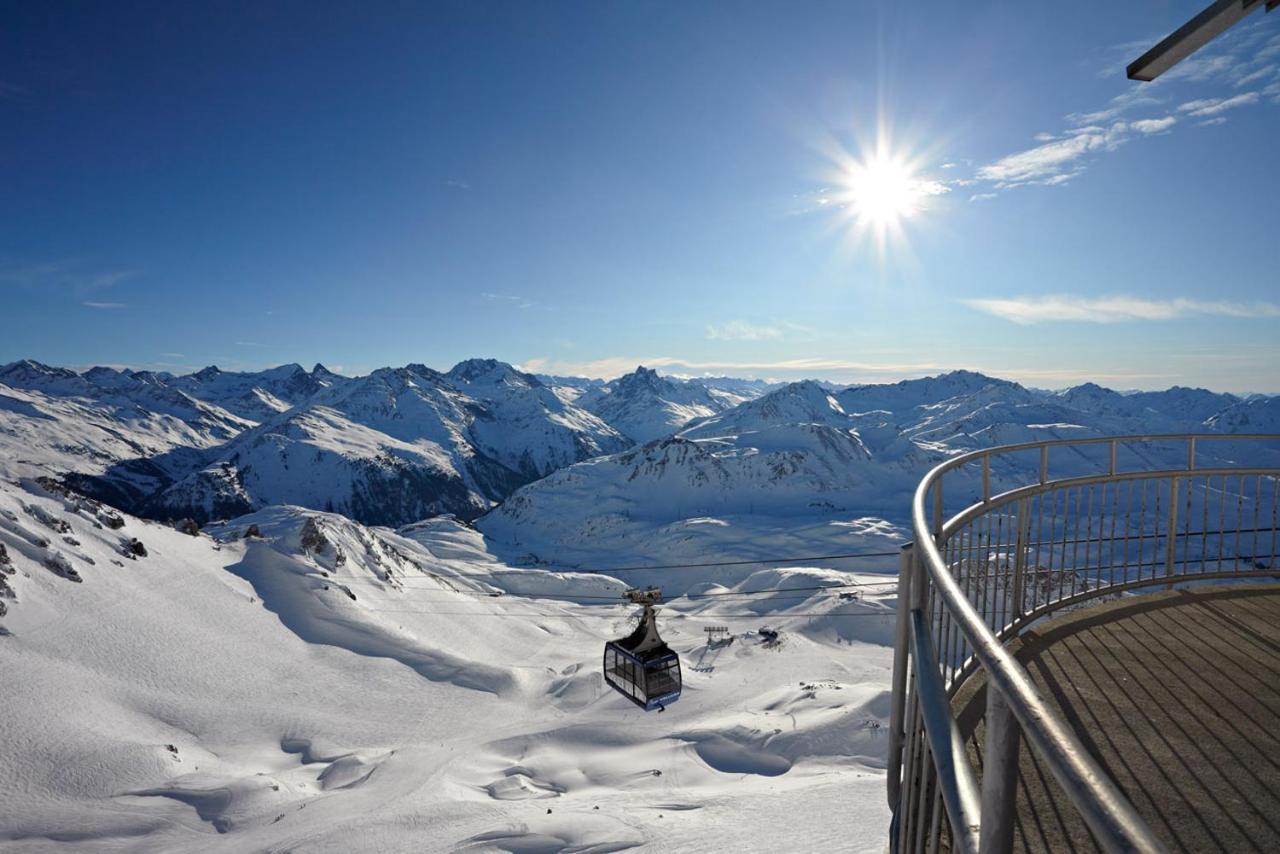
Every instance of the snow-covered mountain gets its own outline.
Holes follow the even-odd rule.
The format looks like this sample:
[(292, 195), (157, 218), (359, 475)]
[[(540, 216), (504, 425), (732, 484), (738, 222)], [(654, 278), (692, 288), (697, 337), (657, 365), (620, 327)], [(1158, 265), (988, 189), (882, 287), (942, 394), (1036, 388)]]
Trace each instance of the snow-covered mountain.
[(1205, 422), (1206, 427), (1216, 432), (1273, 434), (1280, 433), (1280, 395), (1269, 397), (1254, 397), (1236, 402), (1210, 417)]
[[(805, 506), (876, 511), (901, 522), (910, 486), (933, 462), (965, 450), (1014, 442), (1105, 434), (1274, 429), (1273, 398), (1244, 399), (1193, 389), (1122, 394), (1089, 383), (1061, 392), (1034, 392), (1014, 383), (963, 370), (899, 383), (834, 389), (811, 380), (785, 385), (755, 397), (765, 383), (721, 378), (677, 379), (642, 368), (611, 382), (554, 380), (557, 386), (496, 360), (471, 359), (442, 372), (415, 364), (352, 378), (292, 364), (250, 374), (209, 368), (186, 376), (98, 367), (81, 373), (25, 361), (0, 368), (0, 446), (11, 473), (67, 475), (76, 487), (124, 508), (162, 518), (218, 519), (281, 503), (332, 510), (369, 523), (401, 524), (445, 512), (472, 520), (532, 483), (483, 524), (510, 543), (542, 540), (541, 550), (555, 553), (547, 532), (616, 517), (613, 504), (649, 524), (697, 515), (746, 513), (792, 519)], [(630, 456), (618, 456), (636, 440), (649, 442)], [(515, 530), (538, 526), (538, 537)], [(676, 434), (681, 442), (653, 444)]]
[(645, 442), (669, 435), (695, 419), (714, 415), (753, 398), (750, 384), (733, 389), (732, 384), (716, 384), (710, 380), (682, 380), (658, 375), (656, 371), (640, 366), (635, 371), (601, 386), (585, 390), (576, 400), (579, 405), (594, 413), (637, 442)]
[[(718, 414), (697, 419), (670, 438), (567, 468), (521, 489), (476, 523), (510, 559), (586, 565), (608, 561), (609, 553), (632, 553), (642, 546), (664, 559), (710, 560), (750, 552), (742, 543), (778, 542), (776, 532), (788, 530), (793, 550), (809, 553), (849, 552), (868, 538), (905, 534), (911, 491), (929, 468), (957, 453), (1004, 444), (1106, 435), (1174, 433), (1187, 429), (1184, 388), (1135, 397), (1088, 385), (1060, 393), (1036, 393), (1017, 384), (971, 372), (960, 372), (884, 385), (865, 385), (834, 392), (813, 381), (795, 382)], [(1280, 430), (1275, 399), (1236, 403), (1194, 429), (1261, 432)], [(1186, 445), (1174, 442), (1122, 449), (1120, 463), (1182, 465)], [(1094, 473), (1104, 464), (1101, 449), (1060, 455), (1054, 459), (1055, 474)], [(1030, 477), (1037, 459), (998, 459), (992, 473), (996, 485)], [(975, 494), (979, 485), (976, 471), (949, 475), (952, 495)], [(1211, 442), (1200, 448), (1202, 464), (1210, 464), (1216, 452)], [(1213, 404), (1200, 393), (1190, 393), (1203, 409)]]
[(583, 407), (563, 400), (534, 376), (516, 370), (510, 365), (490, 359), (472, 359), (460, 363), (443, 376), (450, 384), (481, 405), (470, 425), (469, 435), (478, 449), (530, 479), (535, 479), (574, 462), (623, 449), (630, 443), (616, 428)]
[(343, 385), (348, 379), (330, 371), (321, 364), (316, 364), (310, 373), (295, 363), (256, 372), (239, 372), (223, 371), (214, 366), (207, 367), (195, 373), (167, 380), (168, 384), (202, 400), (213, 402), (244, 418), (256, 421), (263, 421), (294, 406), (304, 403), (322, 390)]
[(161, 377), (147, 373), (95, 368), (81, 374), (27, 360), (0, 367), (0, 467), (12, 474), (36, 476), (75, 472), (99, 474), (126, 460), (141, 458), (165, 458), (179, 467), (198, 457), (192, 452), (181, 462), (175, 456), (219, 445), (252, 426), (252, 422), (166, 385)]
[(339, 512), (370, 524), (402, 524), (445, 512), (472, 519), (523, 484), (571, 463), (622, 449), (631, 443), (597, 417), (559, 398), (535, 378), (494, 360), (469, 360), (443, 374), (421, 365), (381, 369), (365, 377), (322, 386), (311, 393), (308, 402), (280, 413), (236, 437), (194, 471), (144, 497), (136, 508), (163, 518), (189, 516), (201, 521), (240, 514), (272, 504), (285, 503)]

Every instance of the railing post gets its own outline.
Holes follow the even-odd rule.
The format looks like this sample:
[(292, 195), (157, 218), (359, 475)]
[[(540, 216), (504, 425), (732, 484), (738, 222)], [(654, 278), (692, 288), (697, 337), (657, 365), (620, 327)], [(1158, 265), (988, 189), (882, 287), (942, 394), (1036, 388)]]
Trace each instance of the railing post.
[(1018, 503), (1018, 509), (1016, 549), (1014, 563), (1013, 588), (1012, 592), (1014, 608), (1014, 613), (1019, 620), (1026, 614), (1025, 601), (1025, 584), (1027, 543), (1029, 535), (1030, 519), (1030, 498), (1021, 498)]
[(907, 676), (910, 645), (909, 641), (911, 593), (915, 564), (912, 544), (908, 543), (900, 550), (898, 592), (895, 634), (895, 648), (892, 678), (892, 699), (887, 766), (887, 790), (889, 805), (892, 811), (898, 812), (901, 794), (902, 753), (905, 734), (905, 715), (907, 691)]
[(1048, 481), (1048, 446), (1044, 445), (1040, 449), (1039, 483), (1043, 485)]
[(982, 498), (984, 503), (989, 502), (991, 497), (990, 466), (990, 454), (985, 454), (982, 458)]
[[(1166, 537), (1165, 573), (1167, 578), (1172, 579), (1174, 575), (1174, 568), (1176, 553), (1176, 543), (1178, 519), (1178, 508), (1180, 501), (1180, 478), (1174, 475), (1171, 479), (1170, 499), (1168, 514)], [(1173, 584), (1171, 579), (1166, 585), (1166, 589), (1172, 589)]]
[(1017, 721), (1005, 697), (990, 681), (987, 686), (987, 695), (981, 793), (981, 813), (979, 854), (1009, 854), (1013, 845), (1017, 785), (1019, 777), (1019, 761), (1020, 733)]
[(942, 532), (943, 524), (943, 478), (940, 474), (934, 483), (933, 536), (934, 542), (941, 547)]

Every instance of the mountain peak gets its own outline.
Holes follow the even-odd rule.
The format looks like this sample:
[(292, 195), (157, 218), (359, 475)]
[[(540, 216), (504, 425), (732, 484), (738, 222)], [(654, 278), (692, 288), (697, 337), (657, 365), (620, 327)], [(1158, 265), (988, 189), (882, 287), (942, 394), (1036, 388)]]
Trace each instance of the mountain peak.
[(203, 381), (207, 381), (220, 375), (223, 372), (215, 365), (210, 365), (197, 372), (193, 375), (196, 379)]
[(618, 388), (626, 390), (651, 389), (657, 389), (662, 387), (670, 381), (659, 376), (656, 370), (646, 368), (640, 365), (632, 372), (615, 379), (612, 384)]
[(471, 358), (458, 363), (445, 374), (451, 380), (469, 383), (485, 380), (496, 382), (512, 380), (532, 386), (542, 385), (534, 376), (520, 372), (508, 363), (489, 358)]

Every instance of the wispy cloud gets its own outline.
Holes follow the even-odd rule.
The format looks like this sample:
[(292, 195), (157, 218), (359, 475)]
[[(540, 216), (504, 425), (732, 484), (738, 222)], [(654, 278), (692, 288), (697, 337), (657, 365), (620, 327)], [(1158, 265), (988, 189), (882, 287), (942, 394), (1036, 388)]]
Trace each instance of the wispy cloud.
[(448, 179), (443, 182), (446, 187), (463, 190), (470, 190), (471, 186), (468, 182), (455, 179)]
[(93, 309), (104, 310), (108, 310), (121, 309), (127, 307), (125, 303), (115, 302), (83, 301), (82, 305)]
[(668, 356), (612, 356), (599, 359), (580, 361), (567, 361), (540, 357), (522, 361), (523, 370), (562, 375), (573, 375), (611, 379), (634, 370), (639, 364), (651, 368), (673, 368), (692, 371), (731, 372), (746, 372), (754, 374), (806, 374), (815, 375), (836, 372), (871, 375), (906, 375), (946, 369), (942, 365), (930, 362), (882, 363), (822, 358), (807, 358), (751, 361), (690, 359)]
[(609, 380), (634, 370), (639, 365), (666, 371), (760, 377), (770, 379), (824, 378), (837, 382), (883, 382), (940, 373), (962, 367), (999, 377), (1040, 384), (1070, 384), (1087, 380), (1133, 384), (1144, 380), (1172, 378), (1178, 374), (1135, 370), (1118, 370), (1063, 366), (1044, 368), (1015, 365), (946, 364), (928, 361), (902, 362), (870, 362), (854, 360), (813, 358), (785, 359), (773, 361), (724, 361), (689, 359), (666, 356), (613, 356), (589, 361), (561, 361), (543, 357), (524, 360), (520, 366), (524, 371), (565, 376), (583, 376)]
[(522, 309), (526, 309), (533, 306), (534, 302), (523, 296), (494, 293), (492, 292), (482, 292), (481, 296), (485, 301), (495, 303), (508, 303)]
[(998, 198), (998, 193), (986, 192), (988, 193), (979, 193), (971, 195), (969, 199), (970, 202), (983, 201)]
[(1179, 105), (1178, 110), (1184, 112), (1193, 117), (1203, 117), (1212, 116), (1227, 110), (1257, 103), (1259, 96), (1259, 92), (1247, 92), (1236, 96), (1224, 98), (1211, 98), (1189, 101)]
[(171, 352), (163, 352), (158, 354), (159, 356), (167, 358), (176, 359), (185, 359), (186, 355), (181, 353)]
[(1270, 64), (1242, 76), (1235, 80), (1233, 85), (1238, 88), (1253, 84), (1266, 79), (1277, 76), (1277, 72), (1280, 71), (1280, 67), (1274, 64)]
[(1177, 118), (1173, 116), (1167, 116), (1163, 118), (1155, 119), (1136, 120), (1130, 123), (1129, 127), (1135, 131), (1142, 134), (1152, 134), (1167, 131), (1177, 123)]
[(1200, 315), (1242, 318), (1280, 317), (1280, 305), (1268, 302), (1261, 302), (1248, 304), (1222, 301), (1205, 301), (1182, 298), (1155, 300), (1126, 296), (1091, 297), (1071, 295), (1000, 298), (965, 299), (960, 302), (980, 311), (1023, 325), (1056, 321), (1111, 323), (1131, 321), (1161, 321)]
[(1005, 157), (980, 168), (975, 175), (979, 180), (991, 182), (999, 189), (1031, 184), (1053, 185), (1063, 183), (1082, 171), (1080, 161), (1091, 152), (1116, 148), (1128, 138), (1126, 123), (1118, 122), (1111, 127), (1089, 126), (1075, 129), (1065, 138), (1057, 139)]
[(706, 329), (706, 338), (712, 340), (743, 340), (754, 341), (776, 339), (783, 337), (783, 331), (775, 326), (755, 325), (742, 320), (733, 320), (720, 324), (707, 324)]
[[(1027, 185), (1055, 186), (1065, 184), (1084, 172), (1097, 156), (1116, 150), (1129, 140), (1173, 132), (1179, 115), (1185, 118), (1209, 118), (1230, 110), (1257, 104), (1263, 97), (1280, 104), (1280, 65), (1275, 61), (1280, 55), (1280, 39), (1254, 23), (1228, 33), (1199, 54), (1180, 63), (1153, 83), (1137, 85), (1125, 80), (1125, 89), (1098, 109), (1073, 112), (1062, 116), (1066, 129), (1057, 133), (1037, 133), (1033, 139), (1037, 144), (998, 159), (978, 169), (974, 178), (991, 186), (987, 193), (976, 193), (974, 198), (985, 198), (989, 193)], [(1124, 67), (1119, 56), (1132, 56), (1146, 40), (1119, 46), (1109, 52), (1107, 68), (1117, 70)], [(1229, 91), (1263, 81), (1271, 81), (1260, 93), (1220, 94), (1224, 86)], [(1186, 100), (1189, 89), (1216, 87), (1195, 100)], [(1185, 100), (1175, 109), (1168, 106), (1175, 91)]]
[(91, 270), (74, 261), (59, 261), (28, 263), (16, 263), (0, 261), (0, 286), (10, 286), (36, 290), (59, 288), (69, 290), (80, 296), (111, 287), (137, 275), (137, 270)]

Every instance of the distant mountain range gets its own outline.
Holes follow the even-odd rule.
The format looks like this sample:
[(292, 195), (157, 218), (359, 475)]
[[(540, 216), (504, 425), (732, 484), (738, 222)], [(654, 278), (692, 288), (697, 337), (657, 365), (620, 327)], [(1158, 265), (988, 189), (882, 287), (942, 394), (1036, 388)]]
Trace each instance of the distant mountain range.
[(81, 373), (26, 360), (0, 367), (0, 466), (8, 476), (62, 476), (78, 489), (139, 515), (211, 521), (282, 503), (341, 513), (367, 524), (399, 525), (447, 512), (467, 521), (487, 514), (480, 527), (516, 548), (564, 546), (603, 529), (728, 512), (796, 515), (823, 509), (884, 511), (903, 502), (903, 491), (931, 464), (961, 450), (1017, 441), (1110, 433), (1280, 432), (1280, 398), (1245, 397), (1186, 388), (1123, 394), (1091, 384), (1049, 393), (964, 370), (898, 383), (836, 387), (811, 381), (782, 385), (730, 378), (679, 379), (643, 367), (612, 381), (531, 375), (499, 361), (472, 358), (443, 373), (416, 363), (355, 378), (292, 364), (257, 372), (229, 372), (210, 367), (188, 375), (96, 368)]

